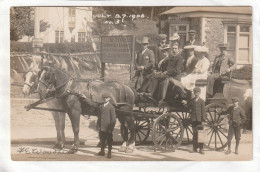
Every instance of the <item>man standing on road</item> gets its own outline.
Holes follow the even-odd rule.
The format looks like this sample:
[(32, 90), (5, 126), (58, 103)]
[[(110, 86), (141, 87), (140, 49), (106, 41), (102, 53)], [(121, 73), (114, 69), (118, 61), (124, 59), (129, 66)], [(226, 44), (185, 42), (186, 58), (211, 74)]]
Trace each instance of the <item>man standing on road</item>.
[(198, 147), (201, 150), (199, 151), (201, 154), (205, 154), (203, 150), (203, 143), (198, 143), (198, 127), (203, 127), (202, 122), (205, 122), (206, 116), (205, 106), (205, 102), (204, 100), (200, 98), (201, 89), (199, 87), (195, 87), (193, 91), (194, 91), (194, 93), (195, 97), (188, 102), (188, 105), (186, 101), (183, 101), (183, 104), (188, 106), (190, 109), (191, 113), (191, 118), (193, 134), (193, 149), (189, 152), (192, 153), (197, 152)]
[(116, 115), (114, 106), (110, 103), (110, 97), (108, 94), (104, 93), (102, 96), (104, 103), (100, 108), (100, 113), (98, 117), (97, 126), (99, 129), (99, 135), (101, 146), (101, 151), (97, 153), (97, 156), (105, 156), (105, 149), (106, 143), (105, 145), (106, 141), (108, 145), (108, 151), (107, 158), (111, 158), (111, 154), (113, 141), (113, 132), (116, 121)]
[(238, 149), (241, 136), (241, 127), (244, 122), (245, 122), (246, 118), (244, 110), (239, 106), (238, 97), (237, 99), (236, 97), (232, 99), (233, 104), (234, 105), (230, 107), (225, 111), (222, 112), (218, 115), (223, 115), (230, 114), (228, 115), (229, 123), (228, 140), (228, 149), (226, 152), (226, 154), (230, 154), (231, 152), (231, 142), (234, 134), (236, 141), (235, 154), (238, 154)]

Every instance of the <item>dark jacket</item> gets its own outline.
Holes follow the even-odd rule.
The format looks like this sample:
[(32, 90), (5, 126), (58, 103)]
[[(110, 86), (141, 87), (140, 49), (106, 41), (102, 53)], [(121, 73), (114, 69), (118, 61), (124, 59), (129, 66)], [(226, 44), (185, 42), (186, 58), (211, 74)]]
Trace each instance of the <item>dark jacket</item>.
[(144, 76), (151, 73), (153, 68), (155, 67), (155, 61), (154, 52), (151, 50), (147, 48), (145, 52), (142, 55), (142, 51), (138, 53), (136, 61), (136, 66), (144, 66), (143, 76), (144, 74)]
[(196, 121), (199, 122), (205, 121), (206, 117), (205, 105), (205, 101), (204, 100), (200, 98), (196, 101), (196, 100), (194, 97), (188, 104), (189, 109), (190, 107), (191, 113), (190, 111), (191, 117), (191, 121), (194, 122)]
[(234, 106), (229, 107), (226, 111), (221, 112), (220, 115), (224, 115), (228, 114), (230, 115), (229, 119), (229, 123), (233, 125), (238, 126), (245, 122), (246, 118), (246, 116), (244, 111), (239, 105), (238, 107), (235, 111), (234, 108)]
[[(234, 61), (231, 57), (228, 56), (224, 57), (221, 55), (217, 56), (216, 56), (214, 60), (214, 62), (212, 66), (212, 73), (216, 73), (223, 74), (225, 73), (226, 69), (230, 68), (232, 72), (236, 67), (236, 65)], [(220, 65), (218, 71), (216, 68), (218, 67), (217, 64), (219, 60), (221, 60)]]
[(100, 131), (111, 133), (112, 133), (116, 122), (116, 115), (114, 106), (109, 102), (106, 106), (102, 105), (100, 107), (100, 113), (98, 117), (98, 121), (97, 123), (100, 129)]
[(172, 55), (167, 59), (165, 60), (167, 64), (166, 69), (167, 73), (165, 74), (171, 77), (175, 77), (180, 74), (183, 69), (183, 58), (181, 54), (182, 53), (178, 53), (178, 54), (174, 56)]
[(183, 48), (186, 46), (191, 45), (199, 45), (197, 46), (201, 45), (200, 42), (199, 42), (195, 39), (194, 43), (192, 44), (191, 44), (190, 40), (186, 41), (184, 45), (183, 44)]

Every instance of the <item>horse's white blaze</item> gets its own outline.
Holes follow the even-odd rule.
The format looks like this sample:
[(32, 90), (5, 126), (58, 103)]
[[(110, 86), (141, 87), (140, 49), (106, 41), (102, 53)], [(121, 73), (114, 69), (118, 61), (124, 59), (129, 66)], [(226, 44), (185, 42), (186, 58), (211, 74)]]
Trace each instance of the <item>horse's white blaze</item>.
[[(33, 78), (33, 72), (28, 72), (27, 74), (26, 72), (25, 78), (25, 82), (26, 84), (24, 84), (23, 89), (24, 90), (22, 90), (24, 95), (28, 95), (30, 90), (30, 87), (28, 86), (31, 85), (30, 81), (31, 79), (32, 76)], [(27, 84), (28, 84), (30, 84), (28, 85)]]

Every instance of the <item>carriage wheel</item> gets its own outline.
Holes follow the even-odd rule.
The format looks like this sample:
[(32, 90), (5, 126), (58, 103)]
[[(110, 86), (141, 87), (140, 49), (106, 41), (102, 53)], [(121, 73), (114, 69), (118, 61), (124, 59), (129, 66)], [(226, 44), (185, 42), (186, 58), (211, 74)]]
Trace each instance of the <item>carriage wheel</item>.
[[(227, 146), (227, 142), (228, 124), (228, 120), (226, 116), (227, 115), (219, 115), (219, 113), (225, 110), (226, 106), (222, 104), (213, 103), (206, 106), (206, 124), (205, 128), (208, 132), (208, 143), (206, 143), (206, 146), (211, 149), (218, 150), (220, 150), (226, 147)], [(218, 112), (216, 111), (218, 108)]]
[(182, 143), (186, 144), (192, 142), (193, 136), (192, 126), (190, 117), (190, 113), (188, 111), (184, 112), (184, 111), (182, 112), (174, 112), (179, 118), (182, 122), (183, 128), (185, 129), (183, 129), (184, 131)]
[(183, 126), (181, 121), (175, 114), (171, 113), (165, 113), (167, 114), (160, 115), (155, 121), (153, 125), (152, 136), (155, 148), (156, 148), (161, 151), (175, 151), (181, 143), (183, 138)]
[[(136, 117), (135, 120), (135, 145), (140, 145), (144, 143), (148, 138), (150, 134), (150, 120), (148, 119), (143, 119)], [(134, 110), (132, 111), (135, 112), (143, 113), (142, 111)], [(128, 128), (128, 138), (130, 138), (130, 131)], [(121, 133), (121, 135), (124, 135), (124, 133)], [(123, 132), (122, 129), (121, 132)]]
[(139, 145), (145, 142), (148, 138), (150, 134), (150, 123), (149, 119), (145, 119), (141, 120), (142, 119), (136, 119), (135, 122), (136, 126), (135, 127), (135, 145)]

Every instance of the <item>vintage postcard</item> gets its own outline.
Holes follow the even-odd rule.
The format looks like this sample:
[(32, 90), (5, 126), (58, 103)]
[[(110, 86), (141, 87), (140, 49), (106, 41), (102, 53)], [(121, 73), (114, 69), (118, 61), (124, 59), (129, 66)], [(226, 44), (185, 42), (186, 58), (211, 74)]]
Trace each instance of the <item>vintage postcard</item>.
[(105, 6), (11, 6), (10, 11), (10, 90), (11, 160), (16, 161), (207, 161), (252, 161), (253, 138), (252, 140), (252, 6), (246, 6)]

